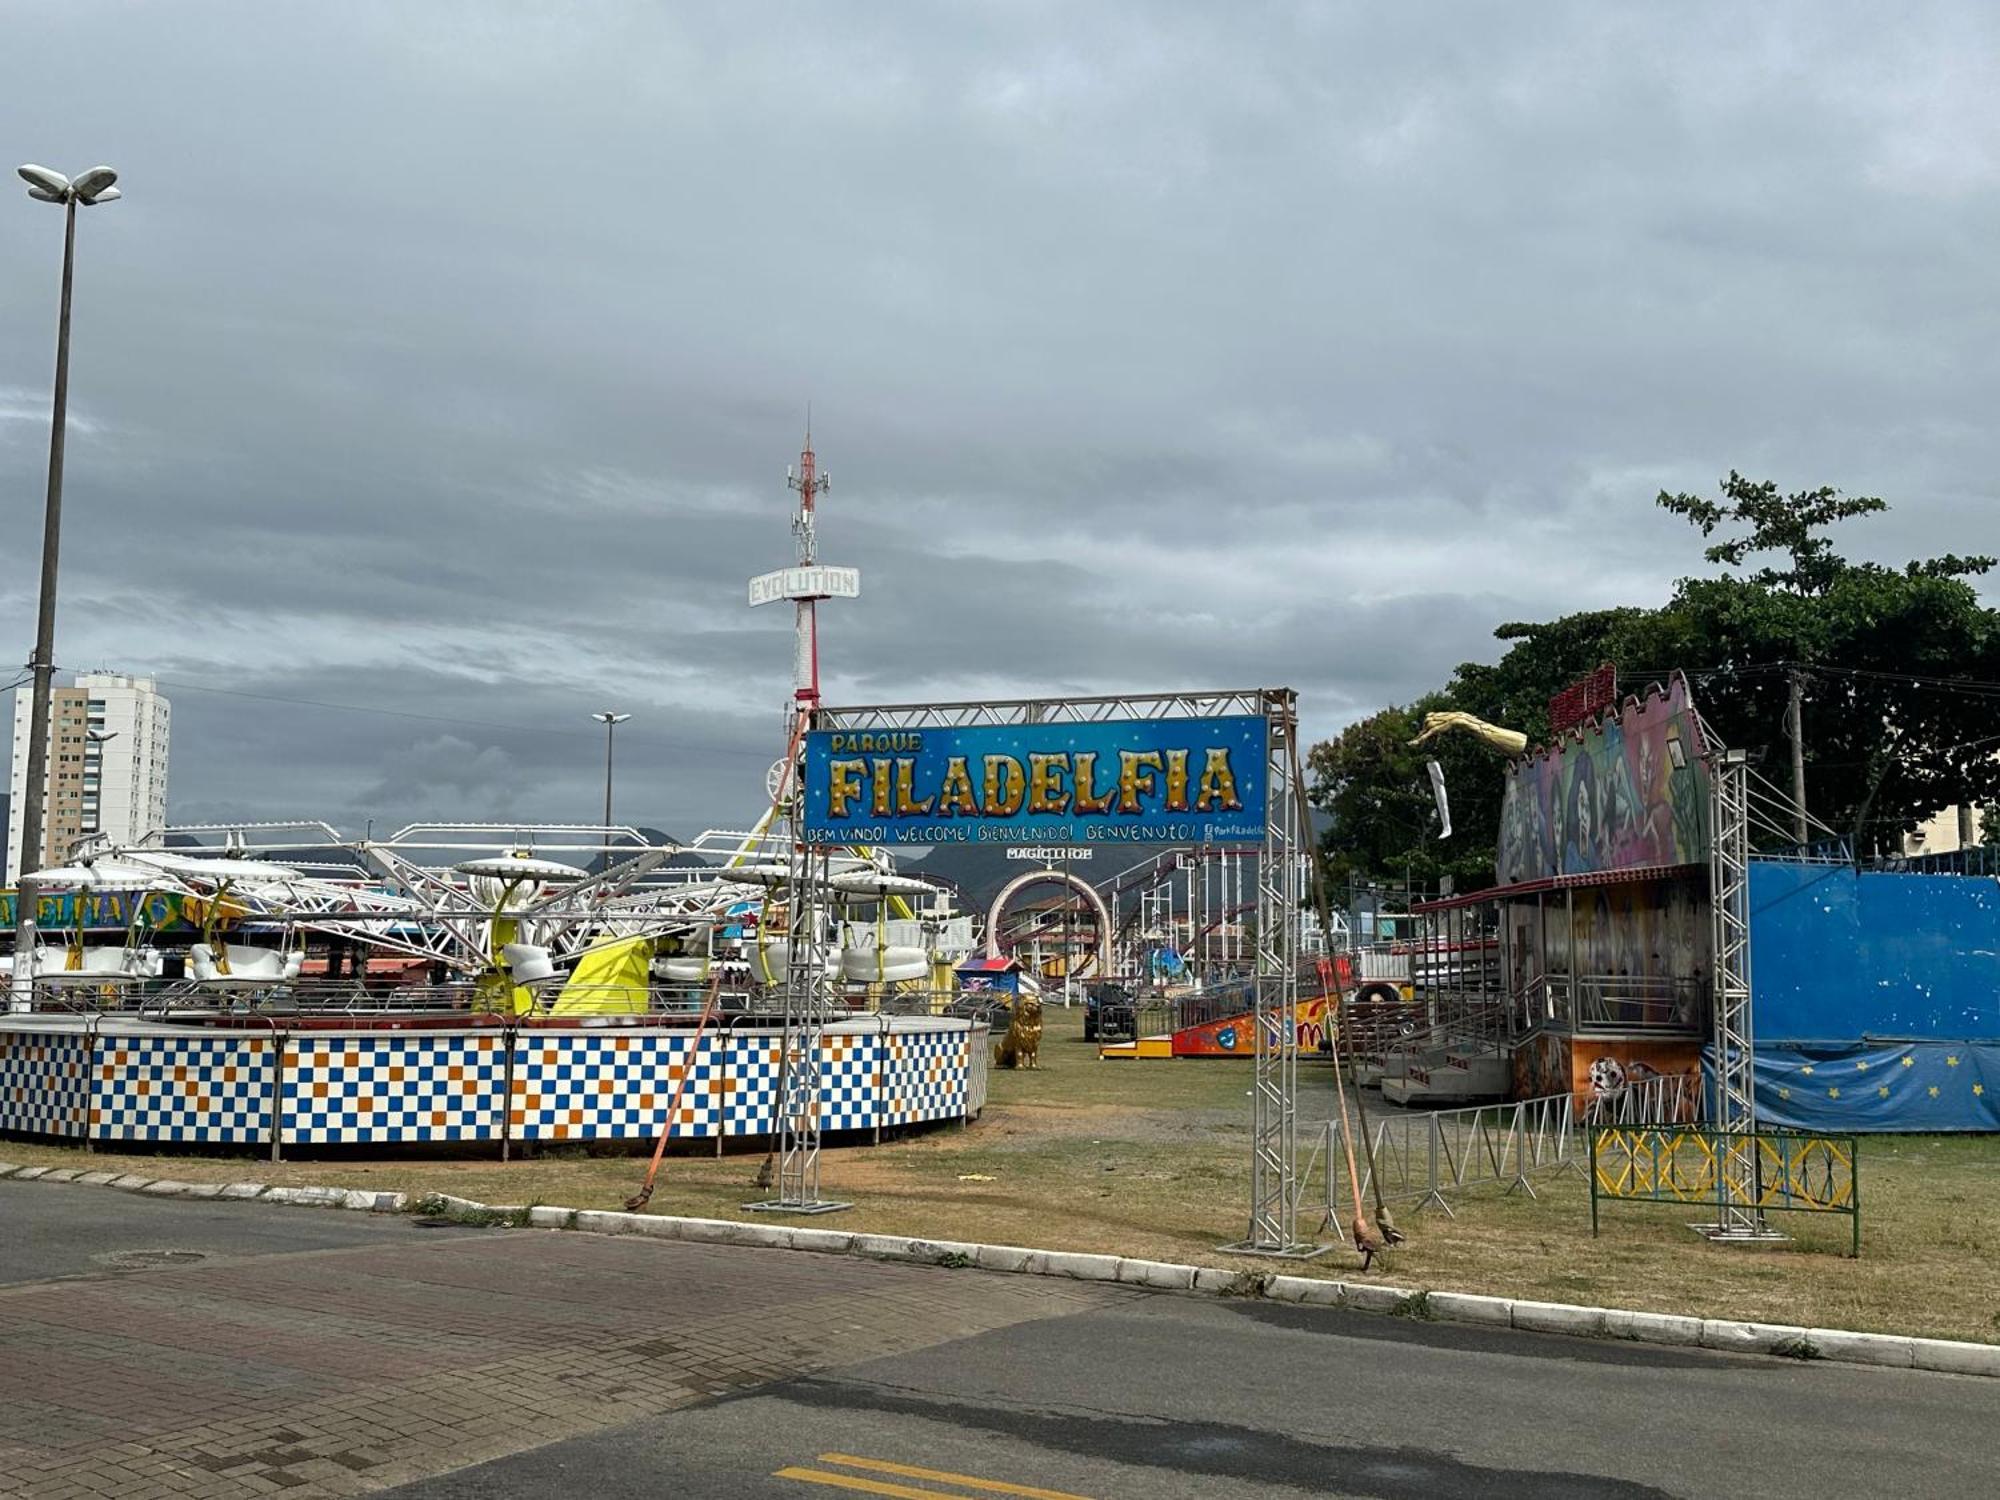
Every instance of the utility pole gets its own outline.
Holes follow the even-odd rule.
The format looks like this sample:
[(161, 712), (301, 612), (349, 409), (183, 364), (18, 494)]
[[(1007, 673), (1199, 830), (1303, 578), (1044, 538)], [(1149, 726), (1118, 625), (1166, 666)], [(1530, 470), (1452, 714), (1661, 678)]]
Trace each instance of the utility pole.
[(1802, 847), (1808, 842), (1805, 794), (1805, 772), (1802, 712), (1804, 673), (1794, 665), (1788, 673), (1789, 692), (1788, 721), (1791, 745), (1793, 816), (1795, 842)]

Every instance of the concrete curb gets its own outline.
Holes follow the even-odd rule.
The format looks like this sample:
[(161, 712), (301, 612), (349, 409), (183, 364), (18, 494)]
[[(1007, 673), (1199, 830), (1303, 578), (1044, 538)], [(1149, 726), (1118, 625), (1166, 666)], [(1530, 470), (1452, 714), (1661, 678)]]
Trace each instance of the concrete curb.
[(802, 1251), (927, 1265), (1106, 1282), (1174, 1292), (1348, 1309), (1422, 1320), (1787, 1358), (2000, 1378), (2000, 1345), (1690, 1317), (1252, 1271), (1234, 1271), (1117, 1256), (846, 1232), (815, 1227), (537, 1206), (489, 1205), (441, 1193), (412, 1199), (403, 1194), (327, 1187), (268, 1187), (259, 1183), (197, 1184), (104, 1172), (26, 1167), (0, 1162), (0, 1177), (103, 1186), (150, 1196), (245, 1200), (376, 1213), (418, 1212), (461, 1216), (495, 1225), (643, 1236), (688, 1242)]

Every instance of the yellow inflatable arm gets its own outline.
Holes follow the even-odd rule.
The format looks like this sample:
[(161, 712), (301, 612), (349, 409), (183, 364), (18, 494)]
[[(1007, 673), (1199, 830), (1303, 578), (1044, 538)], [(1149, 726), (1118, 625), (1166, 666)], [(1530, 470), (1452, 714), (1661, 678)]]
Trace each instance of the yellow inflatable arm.
[(1410, 743), (1415, 747), (1448, 730), (1463, 729), (1510, 756), (1523, 754), (1529, 745), (1525, 734), (1493, 724), (1462, 711), (1426, 713), (1422, 730)]

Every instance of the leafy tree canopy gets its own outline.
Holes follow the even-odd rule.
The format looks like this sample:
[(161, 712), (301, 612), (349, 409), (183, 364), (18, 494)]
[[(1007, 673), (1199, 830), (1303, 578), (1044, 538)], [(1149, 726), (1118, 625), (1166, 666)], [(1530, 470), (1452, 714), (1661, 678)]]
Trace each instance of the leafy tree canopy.
[[(1788, 674), (1803, 672), (1808, 810), (1820, 821), (1884, 849), (1944, 806), (2000, 800), (2000, 693), (1977, 685), (2000, 681), (2000, 611), (1986, 608), (1966, 579), (1991, 569), (1992, 557), (1947, 555), (1894, 568), (1845, 560), (1826, 533), (1839, 522), (1887, 510), (1885, 502), (1824, 488), (1787, 493), (1731, 472), (1718, 499), (1660, 493), (1657, 503), (1712, 536), (1726, 532), (1704, 555), (1731, 572), (1682, 579), (1665, 605), (1581, 612), (1545, 622), (1503, 623), (1494, 634), (1511, 645), (1496, 664), (1462, 663), (1442, 690), (1367, 718), (1311, 750), (1312, 799), (1335, 819), (1326, 846), (1335, 881), (1363, 876), (1400, 882), (1406, 865), (1422, 885), (1450, 872), (1462, 889), (1491, 881), (1504, 764), (1500, 756), (1470, 738), (1448, 736), (1414, 749), (1407, 744), (1425, 711), (1453, 707), (1524, 732), (1538, 745), (1549, 738), (1548, 699), (1604, 661), (1617, 664), (1621, 693), (1638, 693), (1676, 668), (1688, 674), (1696, 705), (1724, 743), (1749, 750), (1765, 777), (1789, 787)], [(1451, 840), (1439, 841), (1423, 762), (1434, 756), (1445, 769), (1456, 828)], [(1760, 553), (1772, 561), (1750, 573), (1741, 570)]]

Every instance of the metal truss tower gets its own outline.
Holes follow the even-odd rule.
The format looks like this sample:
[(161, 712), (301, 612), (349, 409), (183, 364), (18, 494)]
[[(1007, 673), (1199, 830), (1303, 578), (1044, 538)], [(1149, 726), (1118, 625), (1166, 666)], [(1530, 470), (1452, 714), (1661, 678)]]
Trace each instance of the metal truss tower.
[(822, 1199), (819, 1179), (825, 1031), (836, 1010), (833, 980), (826, 964), (830, 866), (829, 851), (792, 839), (786, 896), (788, 959), (776, 1096), (779, 1121), (777, 1197), (745, 1205), (753, 1210), (802, 1214), (828, 1213), (852, 1206), (848, 1202)]
[(1742, 750), (1721, 750), (1710, 760), (1710, 845), (1711, 947), (1713, 972), (1712, 1041), (1715, 1058), (1714, 1128), (1720, 1137), (1717, 1165), (1717, 1221), (1701, 1230), (1717, 1240), (1766, 1240), (1775, 1238), (1762, 1211), (1754, 1097), (1754, 1062), (1749, 915), (1749, 804), (1747, 756)]
[(1250, 1216), (1248, 1239), (1225, 1248), (1239, 1253), (1292, 1258), (1310, 1257), (1324, 1247), (1297, 1234), (1297, 1155), (1296, 1110), (1298, 1055), (1296, 1015), (1300, 913), (1299, 832), (1304, 791), (1298, 776), (1296, 696), (1287, 689), (1267, 695), (1268, 766), (1266, 822), (1256, 881), (1254, 1033)]
[(788, 712), (787, 757), (774, 766), (770, 785), (773, 825), (781, 830), (788, 861), (785, 902), (788, 955), (777, 1084), (778, 1134), (778, 1197), (746, 1206), (753, 1209), (806, 1214), (835, 1211), (851, 1205), (820, 1198), (819, 1184), (825, 1029), (836, 1008), (833, 977), (827, 969), (830, 894), (828, 852), (805, 845), (798, 824), (802, 747), (820, 706), (816, 605), (822, 598), (859, 596), (858, 570), (818, 565), (815, 502), (829, 488), (829, 477), (820, 472), (810, 438), (810, 416), (798, 467), (787, 474), (788, 487), (799, 496), (793, 524), (797, 564), (750, 580), (749, 599), (752, 607), (782, 599), (794, 601), (793, 697)]

